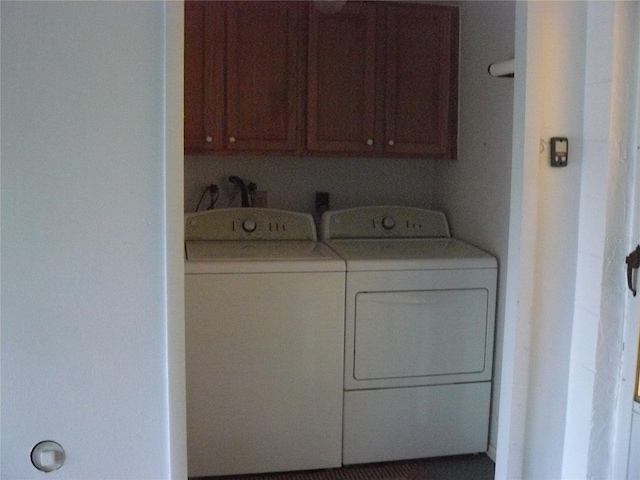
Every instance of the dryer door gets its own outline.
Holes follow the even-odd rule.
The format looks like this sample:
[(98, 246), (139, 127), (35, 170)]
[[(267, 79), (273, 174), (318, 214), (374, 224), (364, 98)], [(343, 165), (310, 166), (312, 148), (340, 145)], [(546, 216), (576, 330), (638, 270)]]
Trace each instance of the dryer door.
[(461, 269), (453, 270), (347, 272), (347, 286), (345, 328), (345, 386), (346, 390), (431, 385), (487, 381), (492, 378), (493, 345), (497, 271), (493, 269)]
[(453, 290), (402, 291), (394, 292), (369, 292), (359, 293), (356, 298), (354, 377), (358, 380), (417, 377), (458, 374), (482, 373), (485, 369), (488, 291), (484, 289), (457, 289)]

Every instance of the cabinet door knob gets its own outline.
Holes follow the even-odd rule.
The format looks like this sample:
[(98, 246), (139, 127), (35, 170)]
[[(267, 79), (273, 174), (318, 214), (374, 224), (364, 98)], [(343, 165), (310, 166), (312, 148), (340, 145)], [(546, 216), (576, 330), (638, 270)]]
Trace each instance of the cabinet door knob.
[(231, 136), (233, 137), (229, 137), (229, 141), (230, 143), (234, 143), (236, 141), (235, 137)]
[(207, 136), (205, 139), (207, 143), (211, 143), (213, 140), (214, 139), (210, 136)]
[(373, 143), (374, 143), (372, 139), (367, 139), (366, 144), (369, 146), (373, 145)]
[(388, 143), (391, 147), (392, 146), (395, 144), (394, 140), (389, 140)]

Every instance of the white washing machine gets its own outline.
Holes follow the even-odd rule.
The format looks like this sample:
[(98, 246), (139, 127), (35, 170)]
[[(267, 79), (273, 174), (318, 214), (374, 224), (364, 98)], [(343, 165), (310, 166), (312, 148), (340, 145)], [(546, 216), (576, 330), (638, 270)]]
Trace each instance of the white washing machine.
[(338, 467), (341, 463), (345, 263), (318, 239), (311, 215), (278, 210), (245, 208), (210, 211), (187, 215), (185, 226), (186, 367), (187, 378), (188, 475), (193, 477)]
[(441, 212), (401, 207), (365, 207), (324, 213), (322, 221), (322, 237), (346, 262), (345, 365), (344, 377), (343, 464), (352, 464), (482, 452), (487, 451), (491, 389), (497, 273), (497, 263), (494, 257), (464, 242), (451, 238), (446, 218)]

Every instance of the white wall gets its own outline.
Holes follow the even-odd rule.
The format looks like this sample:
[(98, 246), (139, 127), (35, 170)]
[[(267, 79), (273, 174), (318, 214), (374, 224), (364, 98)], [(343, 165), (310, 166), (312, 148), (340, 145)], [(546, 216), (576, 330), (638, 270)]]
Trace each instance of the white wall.
[(1, 478), (22, 479), (42, 477), (29, 461), (29, 451), (40, 440), (57, 440), (67, 451), (66, 465), (46, 478), (145, 479), (187, 476), (172, 464), (181, 442), (173, 443), (169, 422), (179, 430), (179, 407), (169, 409), (168, 349), (165, 253), (165, 210), (164, 65), (165, 4), (159, 2), (1, 2), (2, 81), (2, 127), (1, 216), (2, 220), (1, 467)]
[(571, 368), (568, 403), (572, 406), (567, 415), (567, 430), (565, 444), (566, 455), (563, 466), (563, 475), (569, 478), (586, 478), (589, 464), (589, 447), (592, 426), (593, 392), (596, 368), (596, 350), (600, 317), (605, 234), (607, 189), (606, 182), (612, 81), (614, 14), (614, 2), (592, 2), (588, 8), (587, 26), (584, 117), (584, 154), (581, 159), (582, 175), (580, 198), (579, 232), (574, 319), (572, 337)]
[[(585, 119), (585, 132), (590, 134), (593, 156), (598, 156), (597, 168), (605, 172), (606, 183), (605, 194), (597, 198), (605, 213), (603, 223), (585, 221), (586, 227), (604, 228), (598, 231), (604, 233), (601, 263), (600, 315), (592, 316), (592, 331), (597, 332), (595, 348), (579, 350), (583, 357), (589, 351), (593, 356), (595, 368), (593, 383), (592, 430), (590, 436), (588, 474), (594, 478), (602, 477), (619, 478), (626, 472), (626, 463), (635, 377), (633, 367), (637, 359), (638, 325), (638, 305), (626, 287), (624, 258), (638, 243), (639, 230), (631, 228), (636, 214), (636, 229), (639, 225), (637, 161), (638, 139), (638, 48), (640, 42), (640, 5), (635, 2), (615, 2), (613, 9), (613, 23), (609, 14), (601, 25), (593, 25), (593, 29), (608, 32), (614, 53), (612, 62), (602, 62), (596, 76), (602, 81), (599, 90), (592, 89), (587, 99), (607, 121), (600, 123)], [(594, 305), (589, 303), (588, 289), (580, 296), (576, 295), (576, 307), (584, 309)], [(585, 181), (592, 181), (594, 175), (592, 171), (590, 178), (585, 177)], [(601, 12), (592, 7), (590, 13)], [(590, 163), (597, 164), (592, 156)]]
[[(585, 2), (532, 2), (518, 5), (516, 28), (519, 33), (516, 45), (522, 70), (518, 79), (519, 89), (514, 127), (514, 173), (512, 195), (514, 210), (512, 215), (510, 260), (518, 269), (509, 269), (507, 283), (516, 287), (509, 292), (507, 315), (511, 324), (505, 334), (504, 370), (508, 370), (502, 385), (509, 385), (502, 394), (498, 443), (497, 478), (562, 478), (565, 432), (565, 417), (569, 407), (567, 397), (575, 283), (581, 161), (586, 10)], [(569, 137), (570, 152), (569, 165), (564, 168), (550, 168), (548, 141), (551, 136)]]
[(324, 158), (308, 157), (203, 157), (191, 156), (185, 158), (185, 211), (194, 212), (204, 188), (215, 182), (222, 191), (216, 207), (240, 206), (239, 194), (228, 181), (229, 175), (238, 175), (246, 181), (254, 181), (260, 190), (267, 190), (269, 207), (313, 213), (316, 190), (329, 192), (331, 209), (337, 209), (365, 205), (395, 204), (429, 208), (433, 203), (434, 161), (425, 159)]
[(500, 382), (502, 341), (504, 322), (504, 300), (509, 223), (514, 80), (510, 78), (495, 78), (488, 74), (488, 65), (514, 57), (515, 2), (494, 1), (490, 2), (460, 2), (461, 26), (459, 160), (452, 162), (441, 162), (436, 165), (435, 201), (448, 215), (454, 235), (472, 242), (496, 256), (500, 266), (495, 350), (494, 385), (491, 420), (490, 453), (494, 457), (497, 438), (497, 420)]
[[(536, 75), (540, 90), (541, 114), (539, 130), (527, 132), (539, 137), (545, 145), (538, 158), (537, 239), (534, 303), (532, 315), (534, 327), (531, 339), (531, 364), (529, 387), (526, 449), (524, 468), (525, 476), (532, 478), (562, 478), (562, 464), (564, 455), (565, 419), (570, 408), (568, 401), (569, 365), (571, 348), (578, 239), (579, 202), (583, 144), (582, 124), (583, 112), (586, 15), (586, 2), (546, 2), (542, 7), (542, 22), (536, 27), (541, 28), (543, 63), (535, 66), (532, 75)], [(549, 167), (549, 139), (554, 136), (568, 137), (570, 152), (569, 165), (563, 168)]]
[[(496, 478), (625, 478), (631, 410), (633, 366), (637, 349), (637, 306), (624, 313), (629, 295), (625, 290), (624, 257), (638, 237), (630, 228), (634, 211), (633, 188), (637, 143), (638, 4), (632, 2), (524, 2), (517, 5), (516, 48), (523, 74), (517, 79), (514, 127), (513, 203), (510, 248), (510, 268), (508, 274), (507, 313), (509, 320), (505, 333), (504, 387), (501, 402)], [(569, 167), (560, 170), (548, 167), (548, 145), (538, 153), (540, 137), (545, 143), (552, 134), (569, 136)], [(625, 315), (631, 318), (632, 325), (625, 325)]]
[(165, 110), (164, 121), (165, 134), (164, 151), (165, 160), (164, 185), (165, 202), (164, 211), (166, 221), (164, 225), (166, 265), (166, 303), (167, 343), (166, 372), (168, 380), (169, 430), (169, 446), (170, 464), (169, 479), (182, 479), (187, 477), (186, 412), (185, 321), (184, 260), (184, 147), (183, 140), (184, 106), (184, 6), (182, 1), (164, 1), (165, 15), (165, 31), (164, 42), (165, 56), (164, 89)]
[(501, 273), (506, 276), (505, 295), (505, 320), (503, 336), (498, 433), (495, 472), (495, 479), (522, 479), (525, 448), (530, 359), (530, 340), (533, 327), (531, 319), (534, 297), (535, 252), (537, 229), (537, 189), (539, 138), (528, 133), (533, 129), (535, 133), (539, 128), (540, 104), (540, 89), (529, 78), (533, 76), (528, 65), (537, 65), (540, 60), (540, 49), (532, 47), (540, 43), (540, 29), (532, 27), (540, 23), (540, 8), (530, 7), (529, 3), (517, 2), (515, 28), (515, 60), (513, 136), (508, 255), (508, 263)]

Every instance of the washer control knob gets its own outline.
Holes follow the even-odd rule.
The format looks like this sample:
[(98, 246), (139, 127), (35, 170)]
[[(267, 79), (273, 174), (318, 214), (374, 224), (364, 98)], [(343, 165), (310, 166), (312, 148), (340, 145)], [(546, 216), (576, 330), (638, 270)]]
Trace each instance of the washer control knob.
[(245, 219), (242, 224), (242, 227), (245, 232), (250, 233), (255, 231), (257, 227), (257, 225), (255, 221), (251, 219)]
[(395, 227), (396, 223), (395, 219), (391, 216), (385, 216), (382, 220), (382, 225), (384, 229), (389, 230), (393, 229)]
[(52, 441), (43, 441), (34, 446), (31, 453), (31, 460), (34, 467), (43, 472), (51, 472), (60, 469), (63, 465), (66, 457), (65, 452), (62, 446), (56, 442)]

